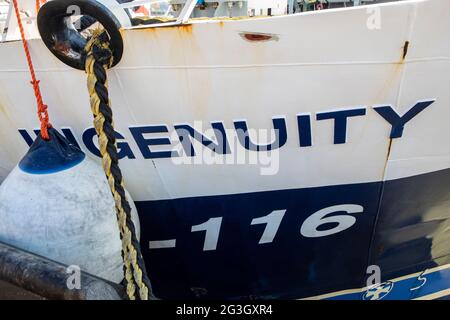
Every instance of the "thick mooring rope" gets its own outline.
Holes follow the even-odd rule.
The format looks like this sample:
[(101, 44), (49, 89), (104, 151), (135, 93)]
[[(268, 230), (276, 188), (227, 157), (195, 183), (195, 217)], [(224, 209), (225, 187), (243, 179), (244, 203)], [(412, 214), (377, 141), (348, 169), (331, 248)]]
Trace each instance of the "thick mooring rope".
[(136, 299), (147, 300), (152, 297), (151, 285), (146, 272), (145, 266), (137, 239), (134, 225), (131, 219), (131, 209), (125, 193), (123, 178), (118, 162), (117, 150), (112, 111), (110, 105), (106, 70), (112, 66), (113, 58), (109, 45), (109, 37), (105, 31), (96, 30), (85, 48), (86, 54), (85, 70), (88, 76), (87, 81), (92, 112), (94, 116), (94, 124), (97, 134), (103, 167), (113, 196), (115, 201), (116, 211), (122, 242), (122, 252), (127, 295), (132, 300)]

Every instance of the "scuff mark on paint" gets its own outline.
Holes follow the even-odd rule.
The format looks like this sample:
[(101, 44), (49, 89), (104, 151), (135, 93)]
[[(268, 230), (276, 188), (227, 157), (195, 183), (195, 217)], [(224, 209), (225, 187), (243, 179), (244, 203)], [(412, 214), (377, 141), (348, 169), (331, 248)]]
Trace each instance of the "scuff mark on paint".
[(279, 36), (275, 34), (262, 33), (252, 32), (240, 32), (239, 35), (245, 40), (251, 42), (260, 42), (275, 41), (279, 41)]

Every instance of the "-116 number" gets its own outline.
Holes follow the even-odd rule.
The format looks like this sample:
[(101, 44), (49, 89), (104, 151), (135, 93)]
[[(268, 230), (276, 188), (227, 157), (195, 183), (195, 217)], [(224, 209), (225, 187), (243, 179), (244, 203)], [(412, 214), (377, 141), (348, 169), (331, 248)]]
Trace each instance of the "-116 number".
[[(348, 214), (363, 213), (364, 209), (362, 206), (354, 204), (344, 204), (329, 207), (319, 210), (307, 218), (302, 225), (300, 229), (301, 235), (308, 238), (314, 238), (327, 236), (341, 232), (349, 228), (355, 224), (356, 218)], [(276, 210), (265, 216), (253, 219), (251, 225), (267, 224), (258, 244), (265, 244), (273, 242), (287, 210)], [(191, 232), (205, 231), (205, 237), (203, 251), (209, 251), (216, 250), (219, 237), (223, 217), (211, 218), (203, 223), (198, 225), (192, 226)], [(325, 230), (319, 230), (319, 226), (331, 223), (338, 224), (335, 226)], [(347, 214), (328, 216), (337, 212), (346, 212)]]

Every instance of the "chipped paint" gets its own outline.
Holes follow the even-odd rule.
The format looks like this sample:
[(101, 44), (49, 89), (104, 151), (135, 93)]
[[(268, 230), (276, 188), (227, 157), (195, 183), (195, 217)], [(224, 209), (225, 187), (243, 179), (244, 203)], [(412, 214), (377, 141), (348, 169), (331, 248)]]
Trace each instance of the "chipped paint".
[(402, 63), (405, 61), (406, 56), (407, 56), (410, 43), (409, 41), (406, 41), (403, 47), (403, 51), (402, 60), (401, 59)]
[(252, 32), (240, 32), (239, 35), (245, 40), (249, 42), (260, 42), (275, 41), (279, 41), (279, 36), (275, 34), (264, 33)]

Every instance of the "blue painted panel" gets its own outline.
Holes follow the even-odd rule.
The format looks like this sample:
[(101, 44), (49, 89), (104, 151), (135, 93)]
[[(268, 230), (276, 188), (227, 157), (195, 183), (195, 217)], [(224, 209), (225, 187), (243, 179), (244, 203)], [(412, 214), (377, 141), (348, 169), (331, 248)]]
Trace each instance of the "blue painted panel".
[[(446, 231), (450, 216), (450, 169), (437, 172), (386, 182), (347, 185), (220, 196), (202, 197), (160, 201), (136, 202), (141, 219), (143, 252), (157, 295), (163, 298), (303, 298), (348, 289), (366, 287), (366, 269), (368, 265), (380, 265), (384, 281), (450, 263), (450, 237)], [(364, 207), (364, 213), (351, 215), (357, 220), (353, 226), (336, 234), (318, 238), (308, 238), (300, 234), (300, 228), (312, 214), (324, 208), (342, 204), (356, 204)], [(250, 225), (253, 219), (268, 215), (275, 210), (287, 210), (272, 243), (258, 244), (266, 224)], [(191, 232), (191, 227), (219, 217), (223, 219), (216, 250), (202, 251), (206, 232)], [(408, 295), (416, 280), (398, 285), (389, 299), (407, 299), (430, 293), (417, 290)], [(148, 249), (149, 241), (176, 239), (176, 248)], [(441, 281), (436, 278), (436, 285), (424, 287), (428, 292), (449, 288), (450, 281)], [(361, 292), (340, 298), (362, 299)], [(335, 228), (333, 224), (320, 227), (324, 229)], [(330, 216), (343, 214), (338, 212)]]
[(407, 300), (420, 298), (447, 290), (450, 286), (450, 267), (443, 270), (431, 271), (420, 275), (397, 281), (388, 281), (366, 291), (339, 295), (328, 298), (327, 300)]
[(450, 235), (447, 231), (450, 223), (450, 169), (408, 178), (385, 182), (380, 209), (380, 213), (375, 232), (373, 248), (371, 254), (371, 264), (379, 265), (383, 274), (383, 279), (394, 278), (406, 274), (417, 272), (440, 265), (450, 263)]
[[(370, 242), (382, 183), (367, 183), (350, 185), (220, 196), (204, 197), (136, 203), (141, 219), (143, 253), (157, 297), (166, 298), (249, 298), (253, 297), (270, 298), (299, 298), (349, 288), (364, 286)], [(364, 213), (354, 214), (357, 222), (348, 229), (332, 235), (318, 238), (306, 238), (300, 234), (300, 229), (306, 218), (326, 207), (342, 204), (356, 204), (364, 207)], [(276, 235), (272, 243), (258, 244), (266, 224), (251, 225), (252, 219), (265, 216), (276, 210), (287, 210)], [(223, 217), (216, 251), (203, 251), (205, 232), (191, 232), (192, 226), (201, 224), (215, 217)], [(149, 249), (149, 241), (163, 240), (176, 239), (176, 248)], [(336, 224), (328, 224), (320, 228), (327, 229), (333, 228)]]

